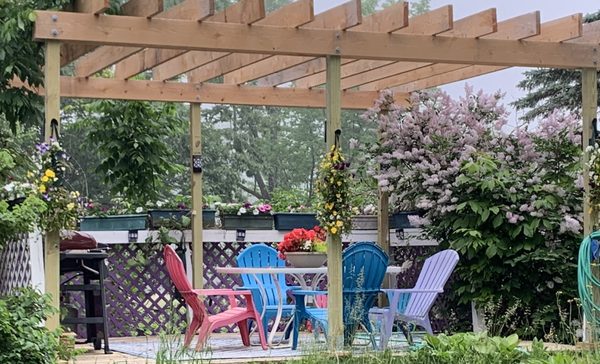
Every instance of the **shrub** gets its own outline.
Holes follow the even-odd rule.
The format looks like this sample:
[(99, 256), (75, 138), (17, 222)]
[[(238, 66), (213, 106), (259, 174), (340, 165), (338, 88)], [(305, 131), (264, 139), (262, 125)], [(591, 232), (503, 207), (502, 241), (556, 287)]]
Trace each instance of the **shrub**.
[(23, 289), (10, 296), (0, 299), (0, 363), (50, 364), (56, 362), (58, 346), (58, 333), (50, 331), (43, 326), (43, 322), (54, 310), (50, 304), (50, 297), (39, 293), (31, 289)]
[(451, 292), (457, 295), (461, 303), (475, 302), (481, 304), (491, 301), (504, 301), (507, 308), (518, 302), (525, 308), (517, 312), (518, 333), (526, 337), (539, 337), (559, 327), (559, 315), (555, 291), (562, 291), (565, 300), (576, 296), (576, 257), (581, 235), (582, 190), (577, 182), (581, 171), (578, 120), (571, 116), (556, 113), (538, 123), (536, 129), (526, 125), (507, 133), (502, 128), (506, 122), (506, 113), (500, 105), (500, 95), (487, 95), (467, 89), (466, 96), (457, 101), (440, 92), (414, 94), (409, 109), (392, 109), (385, 94), (369, 117), (376, 121), (382, 137), (379, 145), (374, 149), (375, 159), (380, 168), (371, 170), (381, 188), (390, 191), (395, 207), (402, 209), (414, 207), (425, 210), (426, 232), (444, 248), (449, 247), (458, 251), (461, 257), (456, 273), (458, 277)]

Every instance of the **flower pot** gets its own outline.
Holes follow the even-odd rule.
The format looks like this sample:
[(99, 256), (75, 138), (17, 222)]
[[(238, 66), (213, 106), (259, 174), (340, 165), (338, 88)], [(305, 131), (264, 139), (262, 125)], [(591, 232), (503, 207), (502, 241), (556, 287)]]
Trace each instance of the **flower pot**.
[[(154, 209), (148, 211), (149, 215), (149, 220), (150, 228), (156, 229), (162, 226), (169, 226), (169, 221), (175, 220), (180, 223), (183, 216), (190, 216), (190, 209)], [(211, 228), (215, 226), (215, 218), (216, 210), (206, 209), (202, 209), (202, 220), (203, 228)]]
[(378, 226), (378, 215), (357, 215), (352, 218), (352, 230), (377, 230)]
[(403, 211), (401, 212), (394, 213), (391, 217), (390, 225), (390, 229), (402, 229), (414, 227), (410, 223), (408, 216), (412, 216), (414, 215), (419, 216), (419, 211)]
[(285, 252), (286, 259), (293, 267), (300, 268), (313, 268), (322, 267), (327, 259), (327, 254), (320, 252)]
[(115, 231), (138, 230), (145, 230), (147, 225), (147, 214), (133, 214), (131, 215), (113, 215), (101, 217), (94, 216), (88, 217), (83, 217), (80, 223), (80, 231)]
[(296, 228), (312, 229), (314, 227), (320, 225), (316, 218), (316, 213), (275, 213), (274, 216), (274, 224), (276, 230), (292, 230)]
[(230, 230), (242, 229), (245, 230), (273, 230), (273, 215), (258, 215), (225, 215), (221, 216), (221, 224), (223, 229)]

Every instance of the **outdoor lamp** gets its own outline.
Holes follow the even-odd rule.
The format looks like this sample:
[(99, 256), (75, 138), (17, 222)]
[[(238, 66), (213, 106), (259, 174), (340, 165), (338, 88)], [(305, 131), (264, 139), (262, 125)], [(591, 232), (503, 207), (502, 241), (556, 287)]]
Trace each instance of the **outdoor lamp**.
[(236, 232), (236, 241), (244, 241), (246, 236), (246, 231), (241, 229), (237, 229)]
[(395, 230), (395, 236), (396, 236), (398, 240), (404, 240), (405, 238), (404, 233), (404, 229), (400, 228)]
[(128, 241), (129, 243), (133, 243), (137, 242), (138, 238), (138, 231), (136, 230), (129, 230), (128, 233)]

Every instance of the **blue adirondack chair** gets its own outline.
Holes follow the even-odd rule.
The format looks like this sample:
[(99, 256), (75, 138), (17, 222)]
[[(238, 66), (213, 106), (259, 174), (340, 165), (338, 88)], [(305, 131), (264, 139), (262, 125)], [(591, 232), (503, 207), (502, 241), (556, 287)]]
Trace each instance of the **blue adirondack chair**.
[[(286, 299), (288, 290), (299, 289), (300, 287), (287, 286), (284, 273), (277, 275), (277, 283), (270, 274), (257, 274), (256, 276), (248, 274), (242, 274), (243, 287), (238, 289), (250, 289), (253, 294), (253, 300), (259, 314), (265, 311), (262, 321), (262, 326), (266, 336), (268, 336), (268, 324), (271, 318), (275, 317), (277, 313), (278, 302), (277, 285), (279, 285), (283, 299)], [(238, 267), (253, 268), (276, 267), (286, 267), (285, 261), (279, 258), (276, 250), (264, 244), (254, 244), (241, 252), (236, 259)], [(295, 305), (283, 303), (282, 318), (291, 317), (295, 309)], [(263, 296), (261, 292), (256, 277), (260, 282), (266, 295), (266, 302), (263, 301)], [(286, 333), (286, 339), (289, 335), (289, 329)]]
[[(443, 292), (443, 288), (459, 260), (458, 252), (449, 249), (437, 253), (426, 259), (414, 288), (408, 289), (385, 289), (390, 303), (390, 308), (375, 308), (371, 310), (371, 315), (377, 319), (380, 323), (381, 332), (380, 349), (385, 349), (392, 334), (392, 330), (396, 319), (422, 327), (430, 334), (433, 334), (429, 316), (429, 312), (439, 294)], [(409, 332), (406, 327), (401, 328), (409, 343), (413, 343)]]
[[(351, 345), (357, 329), (362, 324), (366, 330), (372, 333), (372, 328), (368, 317), (369, 309), (374, 305), (376, 297), (381, 291), (381, 285), (385, 275), (388, 263), (388, 256), (381, 248), (371, 242), (358, 242), (344, 250), (342, 268), (343, 300), (344, 344)], [(310, 320), (314, 330), (322, 329), (325, 334), (328, 328), (327, 309), (306, 307), (305, 297), (309, 295), (322, 295), (328, 293), (325, 291), (296, 290), (291, 292), (296, 298), (296, 312), (294, 318), (294, 332), (292, 349), (296, 350), (298, 342), (298, 329), (302, 320)], [(371, 341), (375, 348), (375, 341), (371, 334)]]

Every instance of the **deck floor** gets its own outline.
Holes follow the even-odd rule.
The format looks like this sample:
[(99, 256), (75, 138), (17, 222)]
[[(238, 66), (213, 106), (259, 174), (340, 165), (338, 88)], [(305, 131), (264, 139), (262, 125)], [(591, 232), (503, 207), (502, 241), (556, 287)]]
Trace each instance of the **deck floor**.
[[(216, 364), (223, 363), (282, 362), (305, 355), (315, 354), (327, 348), (322, 336), (319, 341), (315, 341), (313, 334), (303, 333), (300, 338), (299, 350), (292, 350), (290, 344), (286, 342), (279, 346), (264, 351), (259, 344), (257, 336), (253, 335), (251, 339), (252, 346), (248, 347), (243, 347), (239, 334), (221, 333), (211, 335), (206, 349), (200, 352), (181, 349), (182, 337), (161, 338), (156, 336), (146, 337), (118, 338), (111, 338), (110, 345), (113, 354), (105, 355), (102, 350), (94, 351), (89, 344), (78, 346), (88, 349), (88, 352), (77, 357), (74, 363), (81, 364), (154, 364), (159, 356), (163, 358), (184, 363), (198, 363), (203, 360)], [(361, 352), (373, 350), (367, 340), (359, 337), (355, 340), (356, 351)], [(395, 350), (406, 350), (407, 346), (405, 340), (393, 340), (391, 344)]]

